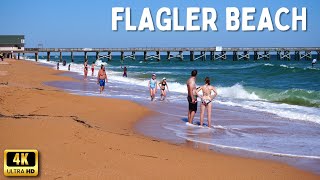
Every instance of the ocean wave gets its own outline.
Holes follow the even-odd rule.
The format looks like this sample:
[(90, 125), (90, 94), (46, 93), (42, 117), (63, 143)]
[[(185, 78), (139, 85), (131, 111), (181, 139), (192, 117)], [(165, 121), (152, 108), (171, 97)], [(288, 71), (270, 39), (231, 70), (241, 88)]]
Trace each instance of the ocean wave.
[[(215, 102), (229, 106), (239, 106), (246, 109), (271, 113), (285, 118), (295, 119), (313, 122), (320, 123), (320, 114), (319, 110), (320, 104), (319, 100), (320, 98), (320, 92), (316, 91), (311, 91), (299, 89), (293, 89), (281, 91), (271, 90), (246, 87), (240, 83), (237, 83), (229, 87), (217, 86), (218, 96)], [(124, 84), (138, 86), (142, 86), (147, 88), (148, 82), (150, 78), (140, 78), (130, 77), (126, 78), (122, 77), (122, 72), (110, 70), (110, 64), (107, 64), (107, 70), (109, 81)], [(187, 95), (187, 87), (185, 83), (176, 82), (169, 78), (167, 78), (169, 90), (173, 92), (180, 93), (183, 95)], [(71, 71), (81, 74), (83, 74), (83, 64), (71, 63)], [(45, 60), (39, 60), (40, 63), (49, 64), (53, 66), (55, 70), (57, 62), (48, 62)], [(67, 71), (67, 66), (60, 66), (60, 70)], [(96, 67), (95, 76), (99, 67)]]
[(256, 92), (260, 97), (269, 101), (294, 105), (297, 105), (311, 107), (315, 107), (319, 108), (320, 106), (320, 92), (318, 91), (307, 90), (294, 88), (292, 89), (280, 91), (276, 90), (261, 90)]

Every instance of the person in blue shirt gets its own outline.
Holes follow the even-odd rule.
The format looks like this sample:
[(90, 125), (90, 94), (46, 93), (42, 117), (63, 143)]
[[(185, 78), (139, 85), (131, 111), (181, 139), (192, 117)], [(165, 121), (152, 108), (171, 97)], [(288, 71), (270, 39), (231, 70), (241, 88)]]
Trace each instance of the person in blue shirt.
[(149, 81), (148, 85), (150, 93), (151, 101), (153, 101), (155, 97), (158, 87), (158, 84), (156, 78), (156, 74), (152, 74), (152, 77)]

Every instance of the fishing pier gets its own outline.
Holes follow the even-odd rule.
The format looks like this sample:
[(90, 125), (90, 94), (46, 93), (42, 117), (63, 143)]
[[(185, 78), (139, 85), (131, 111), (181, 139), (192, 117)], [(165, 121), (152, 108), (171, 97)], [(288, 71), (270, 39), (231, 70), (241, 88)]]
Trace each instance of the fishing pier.
[(232, 61), (245, 60), (270, 60), (271, 55), (276, 55), (277, 60), (310, 60), (314, 58), (320, 61), (320, 47), (282, 47), (250, 48), (242, 48), (220, 47), (194, 48), (168, 48), (147, 47), (143, 48), (24, 48), (21, 52), (21, 50), (10, 51), (1, 53), (12, 55), (15, 52), (20, 59), (20, 54), (29, 54), (31, 53), (35, 55), (35, 60), (38, 61), (39, 57), (39, 53), (46, 53), (47, 61), (50, 61), (50, 55), (52, 52), (60, 54), (60, 61), (62, 61), (62, 54), (70, 54), (72, 63), (74, 60), (74, 53), (84, 53), (84, 60), (88, 60), (88, 53), (95, 53), (96, 59), (100, 59), (104, 58), (111, 62), (113, 54), (119, 54), (122, 61), (126, 59), (130, 59), (135, 60), (137, 52), (143, 55), (144, 60), (154, 59), (161, 62), (161, 53), (166, 55), (166, 60), (176, 59), (180, 60), (184, 60), (184, 55), (189, 55), (189, 60), (194, 61), (199, 60), (203, 61), (208, 60), (227, 60), (227, 55), (232, 57)]

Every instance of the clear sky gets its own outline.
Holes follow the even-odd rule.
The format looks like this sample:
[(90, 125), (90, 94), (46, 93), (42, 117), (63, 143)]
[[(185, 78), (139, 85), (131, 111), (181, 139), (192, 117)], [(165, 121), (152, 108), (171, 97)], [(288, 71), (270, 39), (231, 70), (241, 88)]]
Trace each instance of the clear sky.
[[(0, 34), (24, 34), (26, 39), (26, 47), (37, 47), (37, 44), (41, 43), (46, 47), (93, 47), (192, 47), (209, 47), (213, 46), (236, 47), (312, 47), (320, 47), (320, 0), (248, 0), (244, 1), (228, 0), (224, 1), (210, 0), (178, 0), (174, 1), (170, 0), (138, 0), (140, 1), (126, 0), (119, 1), (113, 0), (33, 0), (28, 1), (24, 0), (1, 0), (0, 23), (1, 21)], [(118, 26), (120, 30), (116, 32), (112, 31), (111, 20), (111, 13), (112, 7), (131, 7), (132, 24), (138, 25), (144, 7), (150, 7), (154, 18), (158, 9), (162, 7), (178, 7), (180, 11), (179, 19), (183, 25), (186, 18), (186, 7), (212, 7), (216, 9), (218, 13), (217, 25), (219, 30), (218, 32), (173, 32), (163, 32), (159, 31), (151, 32), (147, 31), (141, 32), (126, 32), (123, 23)], [(273, 32), (266, 31), (262, 32), (227, 32), (225, 25), (225, 7), (254, 7), (258, 10), (255, 16), (255, 20), (252, 24), (257, 26), (260, 16), (262, 7), (268, 7), (274, 20), (275, 11), (282, 7), (286, 7), (291, 10), (293, 6), (300, 8), (307, 7), (307, 31), (291, 32), (293, 31), (283, 32), (276, 30)], [(283, 24), (287, 23), (291, 26), (291, 14), (282, 16)]]

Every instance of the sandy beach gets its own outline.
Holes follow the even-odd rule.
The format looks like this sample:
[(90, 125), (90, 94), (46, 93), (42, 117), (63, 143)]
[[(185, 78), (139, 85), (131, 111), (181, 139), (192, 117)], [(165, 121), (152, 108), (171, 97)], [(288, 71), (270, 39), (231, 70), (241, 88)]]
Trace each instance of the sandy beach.
[[(75, 81), (73, 79), (59, 75), (59, 72), (32, 62), (5, 59), (5, 62), (0, 64), (0, 121), (0, 148), (2, 152), (6, 149), (37, 149), (40, 154), (40, 173), (37, 179), (179, 179), (318, 179), (319, 176), (276, 162), (229, 156), (212, 152), (203, 151), (159, 141), (154, 139), (142, 136), (135, 132), (133, 128), (135, 122), (153, 113), (148, 109), (130, 101), (72, 95), (55, 88), (44, 85), (43, 82), (54, 81)], [(15, 179), (2, 176), (0, 179)], [(0, 169), (3, 173), (3, 165)]]

